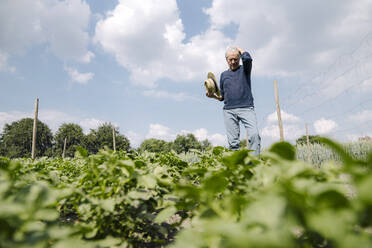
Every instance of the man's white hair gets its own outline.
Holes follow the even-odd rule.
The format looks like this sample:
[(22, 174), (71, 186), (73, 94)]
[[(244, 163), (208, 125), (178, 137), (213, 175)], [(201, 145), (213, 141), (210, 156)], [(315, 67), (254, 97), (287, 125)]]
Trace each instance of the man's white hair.
[(230, 46), (228, 47), (227, 48), (225, 54), (225, 58), (229, 57), (228, 56), (228, 55), (233, 54), (238, 54), (240, 55), (239, 51), (236, 47), (232, 47)]

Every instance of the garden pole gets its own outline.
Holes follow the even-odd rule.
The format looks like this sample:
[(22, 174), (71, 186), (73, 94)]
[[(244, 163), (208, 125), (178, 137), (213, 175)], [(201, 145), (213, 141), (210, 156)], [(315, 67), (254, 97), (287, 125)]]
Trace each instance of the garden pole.
[(278, 118), (278, 122), (280, 134), (280, 141), (284, 141), (283, 128), (281, 116), (281, 112), (279, 102), (278, 89), (277, 84), (277, 80), (274, 80), (274, 89), (276, 104), (276, 109)]
[(35, 157), (36, 138), (37, 132), (37, 124), (38, 112), (38, 108), (39, 100), (40, 99), (36, 98), (35, 103), (34, 121), (33, 125), (33, 129), (32, 146), (32, 159), (36, 158)]
[(306, 123), (306, 132), (307, 148), (307, 160), (310, 164), (310, 145), (308, 131), (308, 123)]
[(113, 141), (113, 147), (115, 153), (116, 151), (116, 142), (115, 133), (115, 129), (114, 125), (112, 125), (112, 129)]
[(66, 146), (67, 141), (67, 137), (65, 137), (64, 142), (64, 144), (62, 156), (63, 160), (65, 158)]

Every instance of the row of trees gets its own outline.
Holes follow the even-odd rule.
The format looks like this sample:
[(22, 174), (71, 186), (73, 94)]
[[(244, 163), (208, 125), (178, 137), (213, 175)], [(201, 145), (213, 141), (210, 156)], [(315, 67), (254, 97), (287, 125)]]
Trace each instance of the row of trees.
[(168, 152), (172, 150), (173, 150), (178, 153), (181, 153), (190, 151), (190, 149), (195, 149), (204, 151), (205, 150), (212, 146), (210, 142), (207, 139), (201, 142), (199, 142), (193, 134), (189, 134), (185, 135), (178, 135), (175, 140), (171, 142), (167, 142), (163, 140), (155, 139), (148, 139), (143, 141), (139, 148), (140, 151), (161, 152)]
[[(95, 130), (92, 129), (89, 134), (85, 135), (82, 128), (78, 125), (73, 123), (62, 124), (54, 136), (52, 132), (48, 126), (42, 122), (38, 120), (37, 123), (36, 156), (61, 156), (63, 150), (65, 137), (66, 139), (66, 147), (65, 156), (74, 156), (76, 146), (84, 147), (90, 154), (96, 153), (100, 149), (106, 146), (112, 148), (113, 141), (112, 136), (112, 126), (106, 122)], [(10, 124), (5, 124), (3, 131), (0, 135), (0, 155), (12, 158), (23, 157), (30, 157), (31, 153), (32, 139), (33, 119), (29, 118), (25, 118)], [(116, 140), (116, 147), (121, 150), (129, 151), (130, 147), (129, 139), (115, 130)]]
[[(112, 125), (107, 122), (96, 129), (91, 129), (89, 134), (85, 135), (82, 128), (78, 125), (73, 123), (62, 124), (54, 135), (48, 126), (39, 120), (37, 123), (37, 131), (36, 156), (48, 156), (52, 157), (61, 156), (63, 150), (65, 137), (66, 139), (66, 147), (65, 156), (69, 157), (73, 157), (77, 146), (81, 146), (87, 150), (89, 154), (95, 154), (100, 149), (106, 146), (113, 149)], [(23, 157), (31, 157), (33, 119), (29, 118), (25, 118), (10, 124), (5, 124), (3, 131), (0, 135), (0, 156), (4, 156), (12, 158)], [(139, 151), (160, 152), (168, 152), (172, 150), (178, 153), (187, 152), (191, 149), (205, 150), (212, 146), (210, 142), (206, 140), (199, 142), (193, 134), (178, 135), (174, 141), (168, 142), (157, 139), (148, 139), (143, 141), (138, 149)], [(129, 151), (131, 150), (129, 139), (115, 130), (116, 149), (120, 150)], [(307, 140), (306, 136), (302, 136), (295, 141), (297, 145), (306, 144)], [(309, 140), (311, 144), (318, 143), (319, 136), (309, 136)], [(246, 140), (241, 140), (240, 147), (247, 147)]]
[[(37, 123), (36, 156), (43, 156), (56, 157), (62, 155), (65, 139), (66, 137), (66, 146), (65, 157), (73, 157), (77, 146), (81, 146), (87, 150), (89, 154), (95, 154), (100, 149), (106, 146), (112, 149), (113, 147), (112, 124), (106, 123), (95, 129), (91, 129), (89, 133), (85, 135), (82, 128), (78, 125), (73, 123), (62, 124), (54, 135), (49, 127), (38, 119)], [(33, 119), (29, 118), (25, 118), (10, 124), (5, 124), (3, 131), (0, 135), (0, 156), (5, 156), (10, 158), (25, 157), (31, 157)], [(168, 142), (156, 139), (150, 139), (144, 140), (138, 149), (139, 151), (162, 152), (168, 152), (173, 150), (178, 153), (187, 152), (191, 149), (205, 150), (212, 145), (208, 140), (199, 142), (192, 133), (186, 135), (180, 135), (172, 142)], [(116, 150), (121, 150), (128, 151), (132, 150), (130, 143), (128, 138), (121, 134), (115, 129)]]

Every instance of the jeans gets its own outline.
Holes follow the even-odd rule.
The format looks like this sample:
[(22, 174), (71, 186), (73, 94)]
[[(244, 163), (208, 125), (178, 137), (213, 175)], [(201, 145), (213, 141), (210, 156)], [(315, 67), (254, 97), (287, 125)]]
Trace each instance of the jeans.
[(245, 128), (248, 132), (248, 138), (249, 146), (250, 150), (255, 150), (251, 153), (255, 155), (260, 155), (261, 139), (258, 132), (256, 115), (253, 107), (244, 107), (246, 108), (224, 109), (223, 111), (224, 115), (224, 119), (229, 147), (229, 149), (234, 150), (238, 150), (240, 147), (240, 138), (239, 140), (240, 133), (240, 129), (239, 122), (241, 121)]

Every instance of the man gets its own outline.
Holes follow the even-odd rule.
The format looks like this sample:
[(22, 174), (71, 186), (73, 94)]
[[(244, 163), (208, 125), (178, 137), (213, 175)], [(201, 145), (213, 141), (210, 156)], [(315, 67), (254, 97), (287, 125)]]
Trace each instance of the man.
[[(229, 69), (223, 72), (220, 77), (220, 85), (221, 97), (214, 93), (207, 92), (206, 95), (211, 98), (214, 98), (220, 101), (224, 101), (224, 105), (223, 109), (225, 126), (226, 128), (229, 147), (232, 150), (238, 150), (240, 143), (239, 137), (240, 133), (240, 129), (239, 122), (242, 122), (248, 132), (248, 139), (251, 150), (254, 150), (253, 155), (259, 155), (260, 151), (260, 145), (261, 139), (258, 132), (256, 115), (254, 109), (253, 98), (251, 88), (251, 79), (252, 59), (249, 53), (238, 47), (229, 47), (226, 51), (225, 56)], [(242, 60), (243, 66), (240, 65), (240, 57)]]

